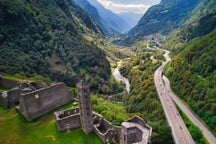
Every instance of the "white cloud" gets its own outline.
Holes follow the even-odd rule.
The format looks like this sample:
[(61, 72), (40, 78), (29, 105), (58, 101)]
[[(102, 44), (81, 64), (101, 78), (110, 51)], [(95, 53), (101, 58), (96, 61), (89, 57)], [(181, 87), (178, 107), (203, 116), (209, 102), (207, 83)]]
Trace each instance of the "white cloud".
[(96, 0), (100, 3), (106, 8), (109, 9), (115, 13), (124, 13), (129, 12), (139, 14), (144, 14), (150, 6), (151, 5), (137, 4), (118, 4), (110, 1), (102, 0)]

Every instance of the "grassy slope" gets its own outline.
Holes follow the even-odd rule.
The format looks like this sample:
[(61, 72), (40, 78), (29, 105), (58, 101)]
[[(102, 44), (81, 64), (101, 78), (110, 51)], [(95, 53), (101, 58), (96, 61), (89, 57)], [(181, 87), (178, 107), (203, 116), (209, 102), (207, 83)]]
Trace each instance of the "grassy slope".
[[(35, 144), (42, 143), (51, 144), (55, 143), (72, 144), (102, 144), (102, 143), (98, 137), (93, 133), (87, 135), (80, 129), (71, 130), (66, 132), (58, 132), (55, 121), (54, 117), (53, 112), (51, 112), (31, 122), (29, 122), (22, 116), (15, 111), (15, 109), (6, 110), (1, 107), (0, 108), (0, 131), (1, 135), (0, 139), (0, 143), (3, 144), (9, 143), (12, 144), (16, 143), (17, 144), (30, 144), (28, 143)], [(71, 107), (71, 103), (66, 105), (60, 108), (61, 109)]]

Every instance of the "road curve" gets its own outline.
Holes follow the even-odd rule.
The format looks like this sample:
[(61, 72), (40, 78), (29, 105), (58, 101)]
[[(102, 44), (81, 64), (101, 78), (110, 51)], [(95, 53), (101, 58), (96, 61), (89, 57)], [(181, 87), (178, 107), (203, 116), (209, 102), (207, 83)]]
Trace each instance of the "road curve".
[(192, 110), (181, 102), (181, 101), (175, 94), (171, 89), (170, 87), (170, 83), (167, 77), (163, 76), (164, 81), (165, 83), (166, 89), (170, 91), (170, 96), (174, 101), (187, 116), (192, 122), (195, 125), (199, 127), (203, 134), (209, 142), (211, 144), (216, 144), (216, 139), (215, 137), (208, 128), (205, 123), (201, 120), (200, 119), (193, 111), (192, 113)]
[(184, 122), (178, 112), (173, 101), (170, 96), (169, 91), (167, 91), (166, 87), (163, 82), (162, 76), (162, 72), (165, 65), (171, 60), (168, 54), (170, 52), (165, 50), (165, 52), (164, 57), (166, 58), (166, 62), (162, 62), (164, 63), (155, 71), (154, 78), (154, 80), (158, 95), (162, 104), (162, 106), (164, 110), (166, 118), (172, 130), (172, 134), (175, 142), (177, 144), (195, 144)]

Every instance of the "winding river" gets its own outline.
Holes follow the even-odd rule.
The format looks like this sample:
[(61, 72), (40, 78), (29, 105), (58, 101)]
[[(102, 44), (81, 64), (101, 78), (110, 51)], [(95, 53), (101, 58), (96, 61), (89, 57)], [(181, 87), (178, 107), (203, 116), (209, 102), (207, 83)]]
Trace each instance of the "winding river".
[(113, 73), (112, 73), (115, 79), (115, 80), (120, 81), (122, 81), (125, 85), (125, 87), (128, 93), (130, 93), (130, 84), (128, 79), (122, 76), (119, 70), (119, 65), (120, 67), (121, 61), (120, 63), (117, 67), (117, 68), (114, 69)]

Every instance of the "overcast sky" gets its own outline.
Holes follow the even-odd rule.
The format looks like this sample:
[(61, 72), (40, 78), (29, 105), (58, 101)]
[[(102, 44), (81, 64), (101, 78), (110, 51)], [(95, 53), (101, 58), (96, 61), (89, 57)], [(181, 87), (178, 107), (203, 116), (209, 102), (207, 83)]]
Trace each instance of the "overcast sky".
[(109, 9), (114, 12), (117, 13), (132, 12), (130, 13), (144, 14), (149, 7), (153, 5), (157, 4), (161, 1), (159, 0), (96, 0), (99, 2), (103, 5), (104, 5), (105, 8)]

